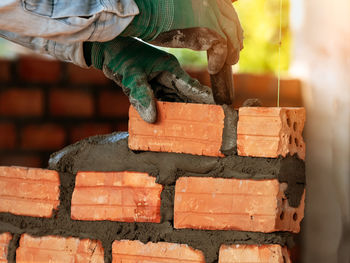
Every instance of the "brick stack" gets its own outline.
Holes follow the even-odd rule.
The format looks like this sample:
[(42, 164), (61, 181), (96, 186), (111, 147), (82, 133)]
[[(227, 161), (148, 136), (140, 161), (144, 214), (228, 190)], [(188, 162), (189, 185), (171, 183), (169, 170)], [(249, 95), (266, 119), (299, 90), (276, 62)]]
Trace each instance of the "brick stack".
[[(303, 159), (305, 155), (305, 145), (301, 135), (305, 119), (305, 110), (297, 108), (240, 108), (237, 132), (227, 122), (227, 111), (222, 106), (158, 102), (158, 123), (148, 124), (142, 121), (134, 108), (130, 109), (129, 134), (115, 134), (91, 138), (68, 147), (53, 155), (49, 164), (51, 170), (13, 167), (0, 167), (0, 250), (0, 262), (174, 262), (217, 262), (221, 263), (242, 262), (291, 262), (288, 250), (294, 233), (298, 233), (304, 213), (305, 184), (305, 169)], [(220, 150), (225, 140), (225, 134), (232, 133), (237, 140), (233, 145), (233, 154), (226, 156)]]

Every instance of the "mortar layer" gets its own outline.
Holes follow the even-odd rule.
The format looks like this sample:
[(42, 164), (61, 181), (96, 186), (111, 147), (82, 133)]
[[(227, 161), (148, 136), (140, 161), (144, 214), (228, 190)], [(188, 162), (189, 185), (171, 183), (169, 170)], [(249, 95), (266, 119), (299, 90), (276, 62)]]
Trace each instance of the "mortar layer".
[(109, 135), (97, 136), (86, 139), (67, 147), (60, 151), (52, 155), (49, 161), (49, 168), (62, 172), (75, 174), (79, 171), (129, 171), (146, 172), (157, 178), (157, 183), (168, 186), (175, 185), (177, 178), (184, 176), (189, 176), (223, 178), (254, 179), (254, 180), (273, 179), (277, 179), (281, 182), (287, 183), (288, 187), (285, 193), (288, 199), (289, 205), (293, 207), (298, 207), (305, 187), (305, 165), (303, 161), (294, 156), (281, 157), (276, 159), (268, 158), (263, 158), (243, 157), (235, 155), (227, 156), (223, 158), (217, 157), (195, 156), (194, 155), (170, 153), (146, 152), (135, 152), (130, 150), (127, 143), (128, 137), (128, 133), (114, 133)]

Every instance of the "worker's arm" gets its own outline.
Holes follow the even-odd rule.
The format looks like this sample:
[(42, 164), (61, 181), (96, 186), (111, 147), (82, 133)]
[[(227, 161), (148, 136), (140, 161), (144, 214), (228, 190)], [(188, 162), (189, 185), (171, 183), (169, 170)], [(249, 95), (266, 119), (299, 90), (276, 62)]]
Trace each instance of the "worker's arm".
[(153, 91), (148, 81), (154, 80), (158, 83), (165, 86), (167, 90), (175, 94), (183, 100), (190, 100), (191, 102), (208, 103), (214, 103), (211, 89), (202, 85), (196, 80), (191, 78), (181, 67), (177, 60), (174, 56), (133, 38), (129, 37), (118, 37), (111, 41), (102, 43), (98, 42), (91, 43), (87, 41), (84, 45), (85, 54), (87, 63), (103, 71), (106, 76), (114, 81), (123, 88), (124, 93), (128, 95), (131, 103), (136, 109), (144, 120), (151, 123), (156, 121), (156, 110)]
[(190, 48), (196, 50), (208, 50), (209, 62), (208, 69), (210, 74), (216, 74), (223, 66), (226, 63), (231, 65), (237, 63), (240, 51), (243, 47), (243, 32), (237, 15), (232, 4), (232, 0), (135, 0), (140, 10), (140, 14), (136, 16), (132, 22), (121, 35), (126, 36), (130, 36), (137, 37), (157, 45), (171, 47)]
[(60, 0), (0, 0), (0, 36), (39, 52), (49, 54), (59, 59), (72, 62), (85, 68), (86, 66), (83, 56), (82, 42), (87, 41), (108, 41), (113, 39), (121, 33), (130, 23), (139, 10), (134, 0), (115, 0), (111, 1), (103, 0), (76, 0), (72, 1)]

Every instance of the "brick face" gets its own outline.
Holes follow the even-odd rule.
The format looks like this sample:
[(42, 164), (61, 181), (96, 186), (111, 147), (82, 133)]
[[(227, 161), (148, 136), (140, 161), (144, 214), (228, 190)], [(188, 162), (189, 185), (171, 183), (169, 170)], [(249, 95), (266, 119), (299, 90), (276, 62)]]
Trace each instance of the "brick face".
[(7, 260), (8, 250), (9, 242), (11, 241), (12, 237), (13, 236), (9, 233), (4, 233), (0, 234), (0, 263), (5, 263), (9, 262)]
[(139, 241), (133, 241), (123, 240), (121, 241), (114, 241), (112, 247), (112, 257), (113, 255), (112, 263), (146, 263), (150, 262), (165, 263), (171, 262), (192, 263), (205, 263), (204, 255), (201, 251), (192, 249), (192, 248), (186, 245), (162, 242), (158, 243), (150, 243), (144, 244)]
[(94, 115), (94, 104), (92, 96), (90, 93), (84, 91), (74, 90), (66, 90), (60, 89), (62, 90), (56, 89), (58, 90), (53, 90), (50, 94), (50, 113), (55, 116), (60, 116), (83, 117), (88, 117)]
[(0, 212), (7, 212), (19, 215), (43, 217), (52, 217), (52, 209), (57, 209), (59, 202), (59, 177), (57, 172), (48, 170), (16, 167), (0, 167)]
[(70, 136), (70, 141), (73, 143), (87, 137), (94, 136), (94, 135), (107, 134), (112, 132), (112, 129), (111, 125), (107, 124), (96, 124), (93, 123), (89, 124), (85, 124), (74, 126), (71, 131)]
[(282, 247), (279, 245), (235, 245), (229, 246), (223, 245), (220, 249), (219, 255), (219, 259), (218, 263), (291, 263), (291, 261), (286, 247)]
[(29, 125), (24, 127), (21, 133), (21, 146), (23, 149), (42, 150), (54, 150), (62, 148), (64, 146), (65, 140), (66, 135), (64, 130), (61, 126), (54, 124), (44, 124), (42, 125)]
[(0, 92), (0, 115), (5, 116), (14, 116), (18, 117), (27, 116), (41, 116), (43, 113), (44, 104), (43, 97), (43, 93), (38, 89), (24, 89), (15, 88), (1, 91)]
[(29, 57), (21, 57), (18, 63), (18, 73), (20, 78), (23, 82), (42, 83), (52, 83), (59, 82), (61, 78), (61, 63), (58, 61), (39, 58)]
[(144, 122), (134, 108), (130, 106), (129, 119), (129, 148), (135, 150), (184, 153), (209, 156), (223, 156), (220, 150), (222, 142), (222, 134), (224, 126), (224, 112), (221, 106), (213, 105), (158, 102), (157, 104), (158, 120), (155, 124), (151, 124)]
[(111, 84), (112, 82), (106, 77), (104, 75), (102, 71), (93, 68), (85, 69), (77, 66), (73, 64), (68, 64), (67, 67), (69, 82), (75, 84), (86, 84), (90, 85), (93, 84), (102, 85)]
[(277, 158), (280, 154), (284, 157), (288, 154), (298, 154), (299, 158), (305, 159), (305, 144), (302, 135), (305, 119), (305, 108), (275, 108), (251, 107), (249, 108), (240, 108), (239, 113), (239, 119), (237, 129), (237, 142), (238, 154), (242, 156), (264, 157)]
[(155, 183), (156, 178), (152, 177), (145, 173), (131, 172), (78, 172), (76, 180), (76, 185), (73, 194), (72, 200), (71, 215), (73, 219), (82, 220), (105, 220), (129, 222), (160, 222), (160, 195), (162, 190), (162, 186)]
[(13, 124), (9, 123), (0, 123), (0, 149), (12, 149), (15, 147), (16, 139), (16, 132), (15, 127)]
[(102, 116), (113, 117), (117, 117), (124, 118), (128, 116), (129, 106), (130, 108), (130, 103), (128, 97), (121, 91), (116, 91), (118, 90), (114, 91), (104, 91), (100, 93), (98, 104), (99, 102), (99, 114)]
[(184, 177), (177, 180), (175, 190), (174, 223), (174, 228), (188, 228), (214, 230), (237, 230), (259, 232), (289, 231), (297, 233), (300, 229), (300, 222), (303, 218), (304, 202), (304, 198), (298, 208), (290, 208), (283, 191), (287, 188), (287, 184), (281, 184), (276, 180), (264, 180), (260, 181), (252, 180), (227, 179), (215, 178)]
[(19, 246), (16, 251), (16, 262), (19, 263), (52, 262), (59, 263), (66, 262), (83, 263), (87, 262), (104, 263), (104, 253), (102, 245), (100, 241), (85, 239), (80, 240), (76, 238), (67, 238), (52, 236), (42, 237), (38, 238), (32, 237), (26, 234), (23, 234), (20, 239)]

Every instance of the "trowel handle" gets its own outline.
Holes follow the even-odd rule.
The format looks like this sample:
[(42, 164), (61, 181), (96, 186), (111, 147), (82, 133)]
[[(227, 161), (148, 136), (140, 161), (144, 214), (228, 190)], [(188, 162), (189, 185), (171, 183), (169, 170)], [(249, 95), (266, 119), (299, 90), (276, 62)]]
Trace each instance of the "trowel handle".
[(227, 64), (225, 64), (221, 70), (216, 74), (212, 75), (210, 75), (211, 85), (215, 102), (220, 105), (226, 104), (229, 105), (233, 104), (234, 98), (234, 90), (233, 77), (232, 66)]

